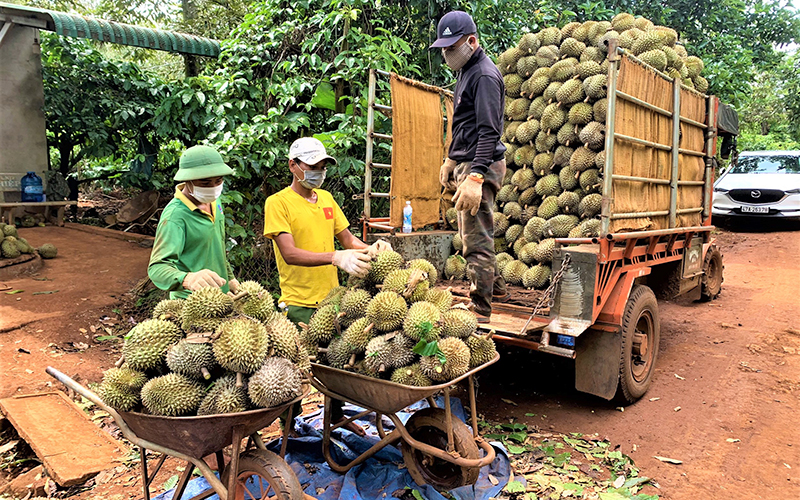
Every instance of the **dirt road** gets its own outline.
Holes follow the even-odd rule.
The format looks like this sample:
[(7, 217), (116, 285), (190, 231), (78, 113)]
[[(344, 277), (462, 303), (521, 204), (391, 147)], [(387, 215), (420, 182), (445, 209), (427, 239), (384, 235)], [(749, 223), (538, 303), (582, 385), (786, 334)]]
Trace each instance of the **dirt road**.
[[(762, 234), (747, 226), (736, 228), (738, 232), (721, 231), (717, 236), (724, 255), (725, 279), (721, 296), (712, 303), (660, 302), (661, 343), (654, 383), (643, 399), (620, 412), (614, 404), (575, 391), (571, 362), (517, 350), (510, 351), (481, 381), (481, 411), (490, 419), (516, 418), (520, 422), (562, 432), (600, 433), (633, 458), (644, 474), (658, 481), (664, 499), (724, 498), (729, 499), (777, 499), (800, 498), (800, 304), (800, 228), (787, 224), (769, 227)], [(669, 465), (654, 459), (654, 455), (682, 460), (682, 465)], [(515, 402), (516, 406), (503, 402), (503, 398)]]

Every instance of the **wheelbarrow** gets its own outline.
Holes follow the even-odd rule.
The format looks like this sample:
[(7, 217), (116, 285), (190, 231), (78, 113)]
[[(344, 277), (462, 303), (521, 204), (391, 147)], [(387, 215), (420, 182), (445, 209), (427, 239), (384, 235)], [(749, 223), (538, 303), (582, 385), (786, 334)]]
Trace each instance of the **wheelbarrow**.
[[(312, 363), (311, 384), (325, 396), (323, 424), (323, 455), (333, 471), (344, 473), (362, 463), (390, 444), (402, 441), (401, 448), (406, 468), (418, 485), (430, 484), (441, 490), (449, 490), (461, 486), (475, 484), (482, 467), (492, 463), (496, 454), (494, 448), (479, 435), (478, 430), (475, 389), (473, 374), (499, 360), (497, 353), (492, 360), (471, 370), (457, 378), (442, 384), (423, 387), (412, 387), (319, 364)], [(331, 432), (371, 413), (375, 413), (375, 421), (380, 441), (346, 465), (339, 465), (330, 453)], [(450, 387), (464, 379), (468, 379), (472, 430), (451, 412)], [(366, 410), (334, 426), (331, 421), (331, 398), (352, 403)], [(416, 411), (404, 425), (396, 413), (423, 398), (427, 400), (431, 407)], [(432, 396), (439, 391), (444, 392), (444, 409), (438, 407)], [(388, 433), (383, 429), (382, 418), (385, 414), (396, 428)]]
[[(277, 407), (234, 413), (205, 416), (173, 417), (157, 416), (143, 413), (117, 411), (105, 404), (99, 396), (56, 369), (48, 367), (46, 372), (111, 415), (125, 437), (139, 448), (144, 499), (150, 500), (149, 487), (167, 457), (171, 456), (187, 462), (175, 489), (173, 500), (181, 499), (195, 466), (212, 487), (190, 499), (201, 500), (218, 493), (220, 499), (231, 500), (253, 499), (298, 500), (306, 498), (298, 479), (283, 458), (286, 447), (288, 426), (285, 426), (280, 456), (268, 450), (257, 431), (270, 425), (283, 411), (288, 409), (290, 422), (292, 405), (305, 397), (311, 389), (306, 383), (302, 395)], [(146, 457), (147, 449), (161, 453), (155, 468), (149, 472)], [(214, 453), (216, 456), (219, 479), (202, 458)], [(226, 467), (222, 450), (232, 444), (232, 456)], [(249, 435), (246, 446), (242, 448), (242, 440)]]

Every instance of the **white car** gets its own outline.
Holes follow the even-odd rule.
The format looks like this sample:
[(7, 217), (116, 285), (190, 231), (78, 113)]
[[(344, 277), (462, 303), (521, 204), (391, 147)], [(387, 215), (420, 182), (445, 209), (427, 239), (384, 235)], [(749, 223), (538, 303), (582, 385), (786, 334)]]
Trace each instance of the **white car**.
[(760, 151), (758, 152), (744, 152), (739, 155), (737, 162), (726, 169), (714, 185), (712, 216), (723, 217), (759, 216), (764, 217), (800, 218), (800, 151)]

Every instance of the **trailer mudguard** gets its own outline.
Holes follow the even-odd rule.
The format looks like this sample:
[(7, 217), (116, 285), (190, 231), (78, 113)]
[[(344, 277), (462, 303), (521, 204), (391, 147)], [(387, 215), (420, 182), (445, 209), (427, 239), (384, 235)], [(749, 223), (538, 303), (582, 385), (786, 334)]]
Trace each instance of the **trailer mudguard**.
[(622, 336), (618, 328), (614, 332), (592, 329), (587, 330), (576, 339), (575, 384), (575, 388), (582, 392), (589, 393), (610, 400), (615, 396), (619, 381), (620, 354), (622, 349)]

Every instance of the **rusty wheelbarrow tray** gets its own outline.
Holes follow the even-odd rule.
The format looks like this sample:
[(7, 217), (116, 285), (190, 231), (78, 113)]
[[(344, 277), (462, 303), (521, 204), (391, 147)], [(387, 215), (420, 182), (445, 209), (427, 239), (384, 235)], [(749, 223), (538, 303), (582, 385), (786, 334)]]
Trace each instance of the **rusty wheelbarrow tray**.
[[(412, 387), (347, 371), (313, 363), (311, 384), (325, 396), (323, 427), (323, 454), (331, 468), (340, 473), (344, 473), (367, 460), (385, 447), (402, 440), (404, 460), (409, 471), (418, 484), (431, 484), (437, 487), (449, 489), (467, 484), (474, 484), (482, 467), (491, 463), (495, 457), (495, 449), (478, 434), (474, 374), (497, 361), (499, 353), (493, 359), (446, 383), (423, 387)], [(337, 464), (330, 453), (331, 431), (374, 412), (376, 425), (381, 440), (346, 465)], [(450, 404), (450, 387), (464, 379), (468, 380), (472, 430), (471, 435), (465, 424), (452, 414)], [(331, 398), (350, 402), (367, 410), (335, 425), (331, 425)], [(404, 425), (395, 413), (425, 398), (432, 408), (419, 411)], [(432, 396), (441, 390), (444, 394), (445, 409), (437, 408)], [(382, 423), (383, 414), (394, 423), (395, 430), (385, 433)], [(480, 450), (485, 453), (480, 458)]]
[[(212, 488), (192, 498), (198, 500), (209, 497), (216, 493), (222, 499), (232, 500), (242, 498), (242, 488), (252, 488), (241, 483), (240, 456), (248, 451), (251, 445), (268, 460), (272, 460), (263, 441), (257, 431), (268, 426), (282, 413), (288, 409), (290, 420), (292, 404), (302, 400), (310, 391), (310, 386), (305, 383), (302, 395), (277, 407), (257, 409), (236, 413), (201, 416), (175, 417), (159, 416), (135, 412), (119, 412), (108, 405), (96, 394), (54, 368), (48, 367), (46, 372), (111, 415), (126, 438), (140, 448), (143, 493), (146, 500), (150, 500), (149, 487), (168, 455), (188, 462), (176, 487), (173, 499), (180, 499), (196, 466)], [(146, 453), (148, 449), (162, 454), (152, 471), (148, 471)], [(216, 453), (219, 479), (202, 458), (212, 453)], [(287, 495), (285, 491), (276, 491), (276, 499), (289, 500), (303, 497), (301, 492)], [(222, 450), (229, 445), (233, 446), (231, 459), (223, 474), (224, 458)], [(299, 484), (288, 466), (280, 459), (281, 470), (275, 472), (291, 475), (298, 488)], [(285, 455), (288, 425), (283, 436), (280, 458)], [(249, 436), (247, 446), (242, 447), (242, 440)], [(227, 485), (222, 482), (227, 474)]]

